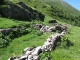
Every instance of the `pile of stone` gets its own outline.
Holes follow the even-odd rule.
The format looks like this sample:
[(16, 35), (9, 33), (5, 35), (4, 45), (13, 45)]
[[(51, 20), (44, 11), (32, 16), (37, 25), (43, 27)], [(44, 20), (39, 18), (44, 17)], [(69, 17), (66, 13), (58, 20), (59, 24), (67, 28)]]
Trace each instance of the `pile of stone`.
[(39, 30), (44, 33), (49, 32), (56, 32), (57, 30), (61, 32), (64, 30), (66, 31), (67, 29), (66, 25), (62, 25), (57, 23), (55, 25), (51, 27), (52, 26), (45, 26), (41, 24), (35, 24), (34, 27), (35, 28), (38, 30)]
[(0, 29), (0, 33), (2, 33), (4, 35), (8, 35), (9, 33), (14, 31), (14, 28), (9, 28), (7, 29)]
[(57, 33), (53, 35), (50, 36), (46, 41), (47, 42), (43, 42), (45, 43), (41, 46), (40, 46), (33, 48), (29, 48), (29, 47), (24, 49), (24, 53), (20, 56), (18, 57), (13, 56), (15, 57), (11, 57), (7, 60), (39, 60), (40, 59), (39, 54), (46, 51), (52, 51), (55, 47), (57, 42), (61, 41), (61, 37), (65, 35), (66, 34), (66, 30), (64, 30), (60, 33)]
[(0, 33), (4, 35), (4, 36), (9, 34), (14, 31), (21, 30), (25, 29), (26, 28), (21, 28), (15, 27), (17, 28), (10, 28), (4, 29), (0, 29)]

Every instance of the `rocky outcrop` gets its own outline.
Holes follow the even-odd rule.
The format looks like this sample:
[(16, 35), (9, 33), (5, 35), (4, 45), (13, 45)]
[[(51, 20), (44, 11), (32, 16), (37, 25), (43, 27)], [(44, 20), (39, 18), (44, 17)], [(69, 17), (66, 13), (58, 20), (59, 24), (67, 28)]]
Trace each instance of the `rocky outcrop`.
[(55, 25), (51, 27), (52, 26), (45, 26), (41, 24), (36, 24), (32, 26), (37, 29), (38, 30), (39, 30), (44, 33), (49, 32), (56, 32), (57, 31), (62, 32), (63, 30), (67, 31), (67, 29), (66, 25), (62, 25), (57, 23), (56, 25), (55, 23)]
[(22, 2), (16, 3), (16, 4), (9, 2), (11, 3), (7, 3), (9, 4), (5, 7), (1, 9), (0, 10), (1, 10), (0, 13), (3, 17), (11, 18), (19, 20), (29, 21), (33, 20), (38, 19), (42, 21), (44, 21), (44, 17), (45, 17), (42, 13), (36, 10), (34, 10), (30, 7), (29, 7), (25, 4)]
[(0, 33), (5, 36), (6, 36), (15, 31), (17, 31), (15, 33), (25, 30), (26, 30), (27, 32), (26, 27), (17, 27), (13, 28), (5, 28), (7, 29), (3, 28), (5, 29), (0, 29)]
[(50, 20), (49, 23), (57, 23), (57, 21), (55, 20)]
[(56, 46), (57, 42), (60, 42), (61, 41), (61, 37), (65, 35), (66, 34), (66, 30), (64, 30), (60, 33), (57, 33), (53, 35), (50, 36), (46, 41), (47, 42), (43, 42), (45, 43), (41, 46), (40, 46), (33, 48), (29, 48), (29, 47), (24, 49), (24, 52), (21, 56), (17, 57), (11, 57), (7, 60), (39, 60), (40, 57), (39, 56), (40, 53), (47, 51), (52, 51)]
[(4, 35), (8, 35), (9, 33), (14, 31), (15, 30), (17, 29), (13, 28), (9, 28), (7, 29), (0, 29), (0, 33), (2, 33)]

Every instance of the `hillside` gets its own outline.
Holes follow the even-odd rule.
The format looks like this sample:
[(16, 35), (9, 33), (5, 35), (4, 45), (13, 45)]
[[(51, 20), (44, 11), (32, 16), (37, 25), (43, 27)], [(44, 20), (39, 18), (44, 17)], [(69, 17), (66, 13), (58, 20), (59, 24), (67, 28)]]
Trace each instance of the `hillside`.
[(33, 9), (22, 2), (18, 2), (14, 3), (9, 1), (7, 2), (3, 5), (1, 5), (0, 10), (0, 15), (3, 17), (15, 19), (20, 20), (26, 21), (37, 20), (35, 19), (42, 20), (43, 21), (45, 16), (40, 12), (36, 10)]
[[(27, 58), (31, 57), (30, 58), (36, 57), (32, 60), (34, 60), (39, 57), (39, 59), (36, 60), (43, 60), (80, 60), (80, 36), (80, 26), (80, 11), (79, 11), (71, 6), (63, 0), (19, 0), (5, 0), (7, 2), (5, 3), (3, 2), (4, 0), (3, 1), (0, 1), (1, 2), (0, 5), (0, 60), (11, 60), (11, 59), (8, 58), (12, 58), (12, 60), (27, 60), (25, 59), (30, 60)], [(46, 44), (47, 42), (48, 38), (54, 41), (53, 44), (50, 44), (51, 41), (48, 41), (50, 43)], [(28, 55), (26, 54), (28, 50), (32, 52)], [(36, 52), (34, 53), (34, 51), (37, 51), (39, 52), (36, 56)], [(27, 51), (24, 51), (26, 47), (27, 49), (28, 47)], [(41, 51), (38, 51), (40, 50), (40, 48), (41, 46)], [(47, 46), (46, 50), (45, 47), (45, 46)], [(38, 47), (39, 50), (36, 50)], [(43, 50), (42, 52), (42, 48), (43, 46)], [(33, 52), (34, 54), (32, 55)], [(64, 33), (65, 31), (65, 35)]]
[[(80, 23), (80, 11), (79, 11), (68, 4), (62, 0), (29, 0), (31, 1), (26, 0), (22, 0), (24, 3), (40, 11), (46, 15), (51, 16), (51, 17), (56, 19), (62, 21), (69, 23), (73, 25), (79, 26), (80, 25), (79, 21)], [(35, 3), (35, 4), (34, 5), (34, 3)]]

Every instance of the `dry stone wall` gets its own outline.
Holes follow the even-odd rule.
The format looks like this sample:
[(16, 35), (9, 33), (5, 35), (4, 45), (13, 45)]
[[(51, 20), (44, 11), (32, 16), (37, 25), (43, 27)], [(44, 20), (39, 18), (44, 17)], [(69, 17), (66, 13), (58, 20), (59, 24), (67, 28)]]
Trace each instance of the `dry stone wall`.
[(66, 34), (66, 30), (64, 29), (61, 33), (57, 33), (53, 35), (52, 35), (49, 37), (48, 38), (44, 43), (42, 46), (34, 47), (36, 48), (31, 48), (29, 47), (24, 49), (24, 53), (22, 55), (18, 57), (14, 56), (15, 57), (11, 57), (7, 60), (39, 60), (40, 59), (39, 54), (43, 52), (51, 51), (55, 48), (55, 44), (61, 40), (61, 37), (65, 35)]

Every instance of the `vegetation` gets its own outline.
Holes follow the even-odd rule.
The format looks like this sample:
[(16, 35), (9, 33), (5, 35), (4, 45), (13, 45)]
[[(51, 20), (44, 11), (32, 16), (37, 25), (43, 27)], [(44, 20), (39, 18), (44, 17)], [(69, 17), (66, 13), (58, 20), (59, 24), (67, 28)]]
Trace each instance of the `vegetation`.
[[(80, 60), (80, 41), (79, 43), (80, 37), (79, 38), (80, 34), (80, 27), (76, 27), (79, 26), (80, 26), (80, 11), (77, 10), (69, 5), (65, 2), (62, 1), (64, 0), (20, 0), (30, 7), (36, 11), (37, 10), (44, 14), (45, 15), (44, 22), (43, 22), (39, 20), (32, 20), (31, 22), (25, 21), (21, 20), (23, 21), (16, 20), (14, 19), (4, 18), (0, 16), (0, 29), (15, 28), (20, 28), (16, 30), (15, 30), (12, 32), (6, 35), (0, 33), (0, 60), (6, 60), (11, 56), (14, 54), (17, 56), (23, 53), (24, 48), (29, 47), (36, 47), (42, 45), (51, 34), (52, 33), (48, 33), (44, 34), (41, 32), (33, 28), (32, 25), (37, 23), (46, 25), (53, 26), (53, 24), (49, 24), (49, 22), (48, 24), (49, 20), (56, 19), (58, 22), (59, 23), (63, 24), (67, 22), (68, 23), (70, 24), (67, 24), (68, 28), (68, 31), (65, 37), (62, 37), (61, 42), (62, 43), (58, 43), (56, 48), (53, 51), (49, 52), (44, 52), (40, 54), (40, 60), (42, 60), (46, 58), (46, 59), (51, 60)], [(12, 2), (17, 5), (16, 3), (20, 1), (16, 0), (9, 0)], [(1, 4), (1, 0), (0, 3)], [(60, 5), (57, 5), (58, 4)], [(1, 9), (1, 6), (0, 7)], [(74, 25), (76, 26), (73, 26)]]
[[(34, 33), (36, 30), (32, 30), (34, 31), (26, 35), (24, 35), (20, 37), (13, 40), (11, 41), (13, 42), (10, 42), (9, 46), (8, 46), (5, 48), (1, 48), (0, 51), (0, 57), (1, 55), (0, 59), (3, 60), (5, 60), (9, 58), (12, 54), (16, 54), (17, 57), (19, 54), (23, 54), (22, 53), (24, 49), (24, 48), (29, 47), (39, 46), (43, 44), (47, 38), (47, 37), (51, 35), (52, 34), (48, 34), (42, 35), (41, 36), (37, 34), (40, 32)], [(5, 53), (6, 53), (6, 54), (5, 55)], [(5, 57), (4, 58), (4, 56), (5, 56)]]
[[(62, 45), (58, 44), (58, 47), (53, 51), (49, 52), (45, 52), (40, 55), (41, 56), (41, 60), (45, 58), (46, 58), (47, 55), (49, 59), (50, 58), (53, 60), (79, 60), (80, 59), (79, 54), (80, 56), (79, 51), (80, 53), (79, 43), (80, 45), (79, 40), (79, 34), (80, 36), (79, 32), (80, 28), (79, 27), (71, 26), (73, 27), (69, 27), (69, 33), (67, 33), (67, 34), (66, 37), (65, 36), (62, 40), (63, 41), (65, 41), (60, 44)], [(68, 44), (70, 46), (68, 46), (65, 44), (69, 42), (67, 41), (66, 43), (66, 38), (67, 37), (69, 39), (69, 41), (71, 41), (70, 45)], [(77, 37), (76, 35), (77, 32)], [(76, 30), (77, 29), (79, 30)]]
[[(22, 0), (23, 2), (29, 6), (30, 6), (40, 11), (46, 15), (51, 16), (51, 17), (56, 19), (60, 21), (66, 22), (73, 25), (80, 26), (80, 22), (79, 24), (80, 20), (80, 11), (79, 11), (71, 6), (65, 2), (61, 0), (48, 0), (50, 1), (46, 0), (29, 0), (31, 1), (26, 0)], [(34, 3), (35, 3), (35, 4), (34, 5)], [(60, 5), (57, 5), (58, 4)]]

